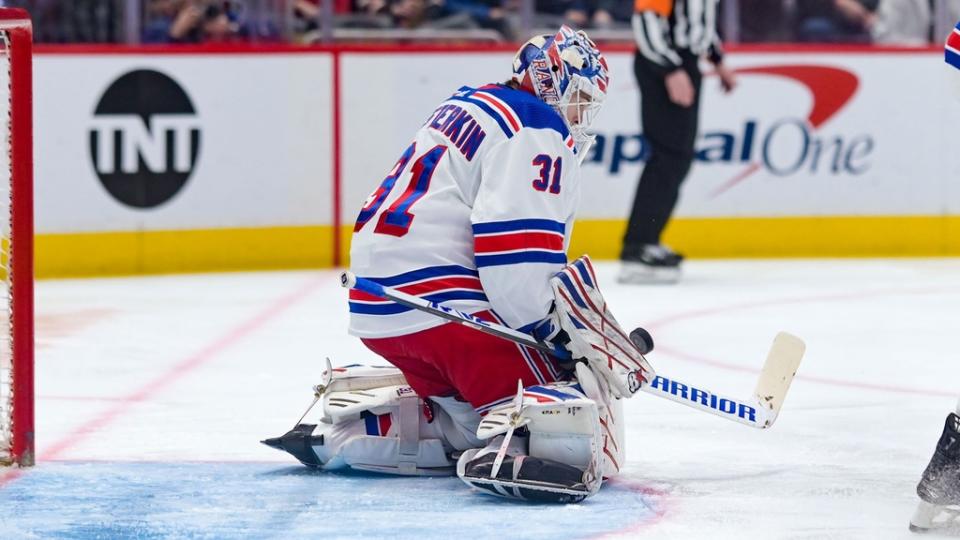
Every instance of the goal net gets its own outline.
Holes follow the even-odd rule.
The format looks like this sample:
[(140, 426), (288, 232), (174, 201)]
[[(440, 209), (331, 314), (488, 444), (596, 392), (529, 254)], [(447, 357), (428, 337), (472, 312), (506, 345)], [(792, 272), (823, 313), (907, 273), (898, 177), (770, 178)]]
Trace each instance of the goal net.
[(32, 155), (32, 34), (29, 15), (21, 9), (0, 8), (0, 131), (0, 252), (0, 276), (2, 280), (0, 308), (0, 463), (27, 466), (34, 463), (33, 356), (34, 345), (33, 322), (33, 246)]

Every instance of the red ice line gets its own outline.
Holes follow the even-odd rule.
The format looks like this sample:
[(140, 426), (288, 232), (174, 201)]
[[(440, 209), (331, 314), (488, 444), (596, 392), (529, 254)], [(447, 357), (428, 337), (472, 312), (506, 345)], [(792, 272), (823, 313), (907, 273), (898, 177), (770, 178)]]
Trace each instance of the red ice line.
[[(951, 391), (929, 390), (912, 387), (876, 384), (799, 374), (794, 378), (824, 385), (837, 386), (896, 393), (940, 397), (956, 397), (956, 393)], [(681, 359), (704, 364), (727, 370), (754, 373), (759, 373), (760, 369), (727, 363), (706, 357), (691, 354), (665, 347), (658, 347), (658, 351)]]
[[(803, 297), (792, 297), (720, 306), (671, 315), (647, 324), (647, 329), (660, 328), (679, 321), (737, 311), (764, 307), (815, 302), (826, 302), (853, 299), (857, 299), (904, 294), (933, 294), (945, 292), (952, 289), (940, 287), (928, 287), (924, 288), (901, 288), (874, 290)], [(883, 385), (808, 375), (798, 374), (797, 379), (821, 384), (896, 393), (954, 398), (957, 394), (953, 391), (933, 390), (897, 385)], [(689, 361), (700, 363), (727, 370), (759, 373), (759, 369), (727, 363), (711, 358), (695, 355), (664, 347), (658, 347), (658, 351)]]
[[(616, 477), (606, 482), (611, 485), (625, 488), (630, 491), (641, 494), (644, 501), (653, 515), (636, 522), (630, 524), (623, 528), (593, 536), (588, 540), (596, 540), (620, 537), (633, 537), (642, 530), (657, 524), (664, 518), (670, 509), (670, 501), (667, 491), (651, 487), (635, 481), (631, 481), (621, 477)], [(628, 512), (633, 509), (624, 509)]]
[[(164, 373), (130, 394), (116, 399), (117, 403), (105, 411), (75, 429), (67, 435), (46, 448), (39, 454), (38, 461), (47, 461), (57, 459), (67, 450), (76, 446), (91, 435), (101, 430), (125, 413), (129, 412), (133, 405), (146, 401), (152, 396), (165, 389), (214, 358), (219, 354), (242, 340), (309, 295), (326, 280), (315, 278), (291, 293), (281, 298), (267, 308), (228, 332), (196, 353), (175, 365)], [(23, 469), (11, 469), (0, 475), (0, 488), (22, 475)]]
[[(903, 288), (896, 289), (865, 291), (806, 297), (794, 297), (721, 306), (675, 314), (647, 324), (648, 329), (660, 328), (679, 321), (741, 310), (772, 306), (821, 301), (821, 302), (851, 299), (858, 299), (899, 294), (928, 294), (944, 292), (945, 288)], [(610, 483), (623, 486), (633, 491), (653, 497), (655, 501), (650, 507), (654, 515), (631, 524), (622, 529), (594, 536), (589, 540), (594, 540), (634, 536), (642, 530), (658, 524), (670, 510), (669, 494), (665, 491), (620, 478), (614, 478)], [(813, 376), (797, 375), (798, 379), (823, 384), (889, 392), (950, 397), (956, 396), (953, 392), (926, 390), (901, 386), (882, 385)], [(660, 346), (657, 350), (682, 359), (700, 363), (727, 370), (757, 373), (757, 369), (728, 363), (705, 357), (690, 354)]]

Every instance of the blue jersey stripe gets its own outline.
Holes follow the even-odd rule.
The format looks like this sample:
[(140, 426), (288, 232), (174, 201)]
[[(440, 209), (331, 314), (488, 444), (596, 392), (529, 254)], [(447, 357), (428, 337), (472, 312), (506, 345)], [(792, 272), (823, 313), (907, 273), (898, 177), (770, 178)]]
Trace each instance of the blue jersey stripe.
[[(349, 302), (349, 311), (352, 313), (372, 315), (389, 315), (407, 312), (413, 309), (393, 302), (380, 304), (368, 304), (357, 302)], [(483, 292), (473, 291), (447, 291), (440, 293), (432, 294), (420, 297), (428, 301), (439, 303), (456, 300), (460, 300), (489, 301)]]
[(476, 223), (472, 225), (474, 235), (527, 230), (539, 230), (564, 234), (565, 232), (565, 223), (544, 219), (521, 219), (517, 220)]
[(567, 394), (557, 390), (543, 386), (532, 386), (527, 388), (524, 390), (545, 395), (554, 397), (564, 401), (568, 400), (579, 399), (579, 396)]
[(412, 309), (402, 305), (393, 303), (385, 304), (362, 304), (354, 302), (349, 302), (349, 309), (350, 313), (366, 315), (392, 315), (406, 312)]
[(504, 85), (487, 85), (480, 88), (462, 87), (449, 100), (470, 103), (477, 106), (495, 120), (509, 139), (515, 134), (510, 125), (501, 113), (488, 104), (472, 97), (474, 93), (480, 92), (496, 98), (512, 111), (520, 122), (521, 128), (546, 129), (556, 131), (565, 142), (570, 135), (570, 131), (563, 118), (557, 111), (535, 96), (525, 91), (511, 88)]
[(519, 119), (523, 127), (538, 129), (550, 129), (556, 131), (565, 140), (569, 135), (569, 130), (560, 114), (540, 99), (526, 91), (514, 89), (503, 85), (489, 85), (476, 90), (491, 95), (503, 102), (514, 112)]
[(478, 267), (486, 267), (517, 264), (522, 263), (543, 263), (566, 264), (567, 260), (565, 253), (531, 250), (513, 253), (497, 255), (477, 255), (475, 259)]
[(381, 285), (393, 287), (411, 282), (418, 281), (429, 278), (445, 276), (469, 276), (478, 277), (480, 273), (476, 270), (457, 265), (427, 267), (392, 276), (380, 277), (368, 277), (366, 278)]
[(490, 106), (482, 101), (465, 97), (459, 97), (455, 96), (450, 98), (451, 101), (459, 101), (469, 103), (475, 105), (496, 121), (502, 130), (508, 138), (512, 138), (514, 134), (504, 118)]
[(945, 61), (960, 70), (960, 54), (955, 53), (947, 49), (945, 52)]

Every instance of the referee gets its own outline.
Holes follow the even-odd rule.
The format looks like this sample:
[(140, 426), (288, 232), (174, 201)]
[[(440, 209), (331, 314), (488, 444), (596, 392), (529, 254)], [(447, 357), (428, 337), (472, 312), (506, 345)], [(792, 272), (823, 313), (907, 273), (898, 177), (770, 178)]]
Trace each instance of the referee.
[(634, 60), (634, 69), (641, 96), (641, 117), (644, 136), (650, 145), (651, 153), (640, 178), (621, 253), (622, 267), (617, 280), (623, 283), (671, 283), (679, 280), (682, 257), (661, 243), (661, 235), (677, 203), (680, 185), (688, 174), (695, 154), (694, 145), (698, 127), (698, 115), (702, 75), (698, 63), (701, 57), (707, 56), (714, 66), (724, 91), (730, 92), (736, 84), (733, 72), (724, 66), (721, 44), (716, 31), (717, 13), (717, 0), (635, 0), (632, 25), (638, 50)]

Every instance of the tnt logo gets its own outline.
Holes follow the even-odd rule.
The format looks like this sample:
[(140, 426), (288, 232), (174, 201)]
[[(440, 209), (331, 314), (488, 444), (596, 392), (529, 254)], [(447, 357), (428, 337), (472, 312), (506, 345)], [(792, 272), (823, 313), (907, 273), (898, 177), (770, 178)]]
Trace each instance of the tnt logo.
[(195, 168), (200, 146), (200, 123), (191, 100), (181, 86), (169, 76), (153, 70), (135, 70), (121, 76), (108, 87), (97, 105), (89, 135), (90, 155), (96, 174), (106, 190), (121, 203), (138, 208), (153, 208), (167, 202), (183, 188)]

